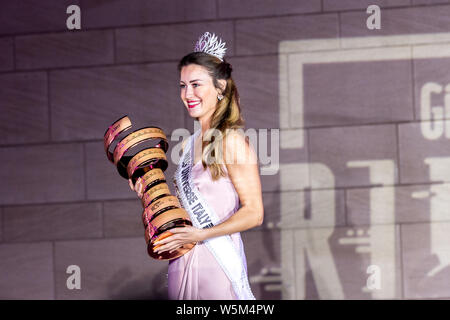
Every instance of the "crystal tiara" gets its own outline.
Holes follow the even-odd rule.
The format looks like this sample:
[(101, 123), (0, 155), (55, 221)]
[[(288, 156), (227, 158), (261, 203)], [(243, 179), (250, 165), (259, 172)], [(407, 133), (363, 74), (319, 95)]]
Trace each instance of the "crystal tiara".
[(218, 58), (222, 61), (226, 50), (225, 46), (226, 42), (222, 42), (222, 40), (217, 38), (217, 36), (213, 33), (205, 32), (198, 40), (195, 45), (194, 52), (204, 52), (212, 55)]

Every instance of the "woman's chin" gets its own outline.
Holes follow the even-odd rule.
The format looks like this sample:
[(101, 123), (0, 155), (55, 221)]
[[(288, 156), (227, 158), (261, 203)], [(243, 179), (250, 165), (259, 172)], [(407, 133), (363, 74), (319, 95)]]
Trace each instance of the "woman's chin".
[(191, 108), (193, 109), (188, 109), (188, 111), (189, 115), (193, 118), (199, 118), (197, 117), (201, 116), (201, 109)]

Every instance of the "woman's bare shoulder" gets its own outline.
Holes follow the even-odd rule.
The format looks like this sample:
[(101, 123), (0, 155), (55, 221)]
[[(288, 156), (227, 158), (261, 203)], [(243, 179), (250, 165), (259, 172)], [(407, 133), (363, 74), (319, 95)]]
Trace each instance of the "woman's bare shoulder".
[(256, 162), (256, 156), (248, 138), (244, 134), (243, 130), (229, 130), (225, 136), (224, 143), (224, 154), (226, 158), (226, 164), (247, 164)]

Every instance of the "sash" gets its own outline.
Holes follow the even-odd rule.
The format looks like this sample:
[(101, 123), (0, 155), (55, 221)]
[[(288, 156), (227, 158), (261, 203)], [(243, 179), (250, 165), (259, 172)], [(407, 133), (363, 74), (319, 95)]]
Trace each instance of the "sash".
[[(194, 156), (194, 143), (195, 139), (201, 131), (199, 130), (190, 136), (189, 140), (185, 147), (180, 163), (174, 175), (177, 194), (181, 203), (188, 213), (194, 226), (198, 228), (208, 228), (221, 222), (214, 210), (208, 204), (194, 183), (191, 176)], [(225, 235), (204, 240), (203, 242), (215, 258), (231, 282), (235, 293), (239, 300), (255, 300), (248, 281), (244, 252), (242, 246), (239, 251), (236, 247), (230, 235)]]

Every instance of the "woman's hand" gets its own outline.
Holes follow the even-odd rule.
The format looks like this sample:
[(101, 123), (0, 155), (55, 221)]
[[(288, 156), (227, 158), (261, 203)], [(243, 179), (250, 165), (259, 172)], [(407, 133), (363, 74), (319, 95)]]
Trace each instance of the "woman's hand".
[(181, 227), (173, 228), (167, 231), (173, 234), (161, 240), (156, 240), (154, 243), (155, 247), (154, 251), (159, 254), (159, 253), (167, 251), (171, 252), (179, 248), (185, 244), (194, 243), (205, 240), (205, 234), (204, 229), (200, 229), (192, 226)]
[(129, 185), (131, 189), (131, 190), (136, 191), (137, 194), (139, 198), (142, 198), (143, 196), (143, 190), (142, 179), (140, 178), (138, 178), (134, 186), (131, 179), (127, 180), (129, 181)]

